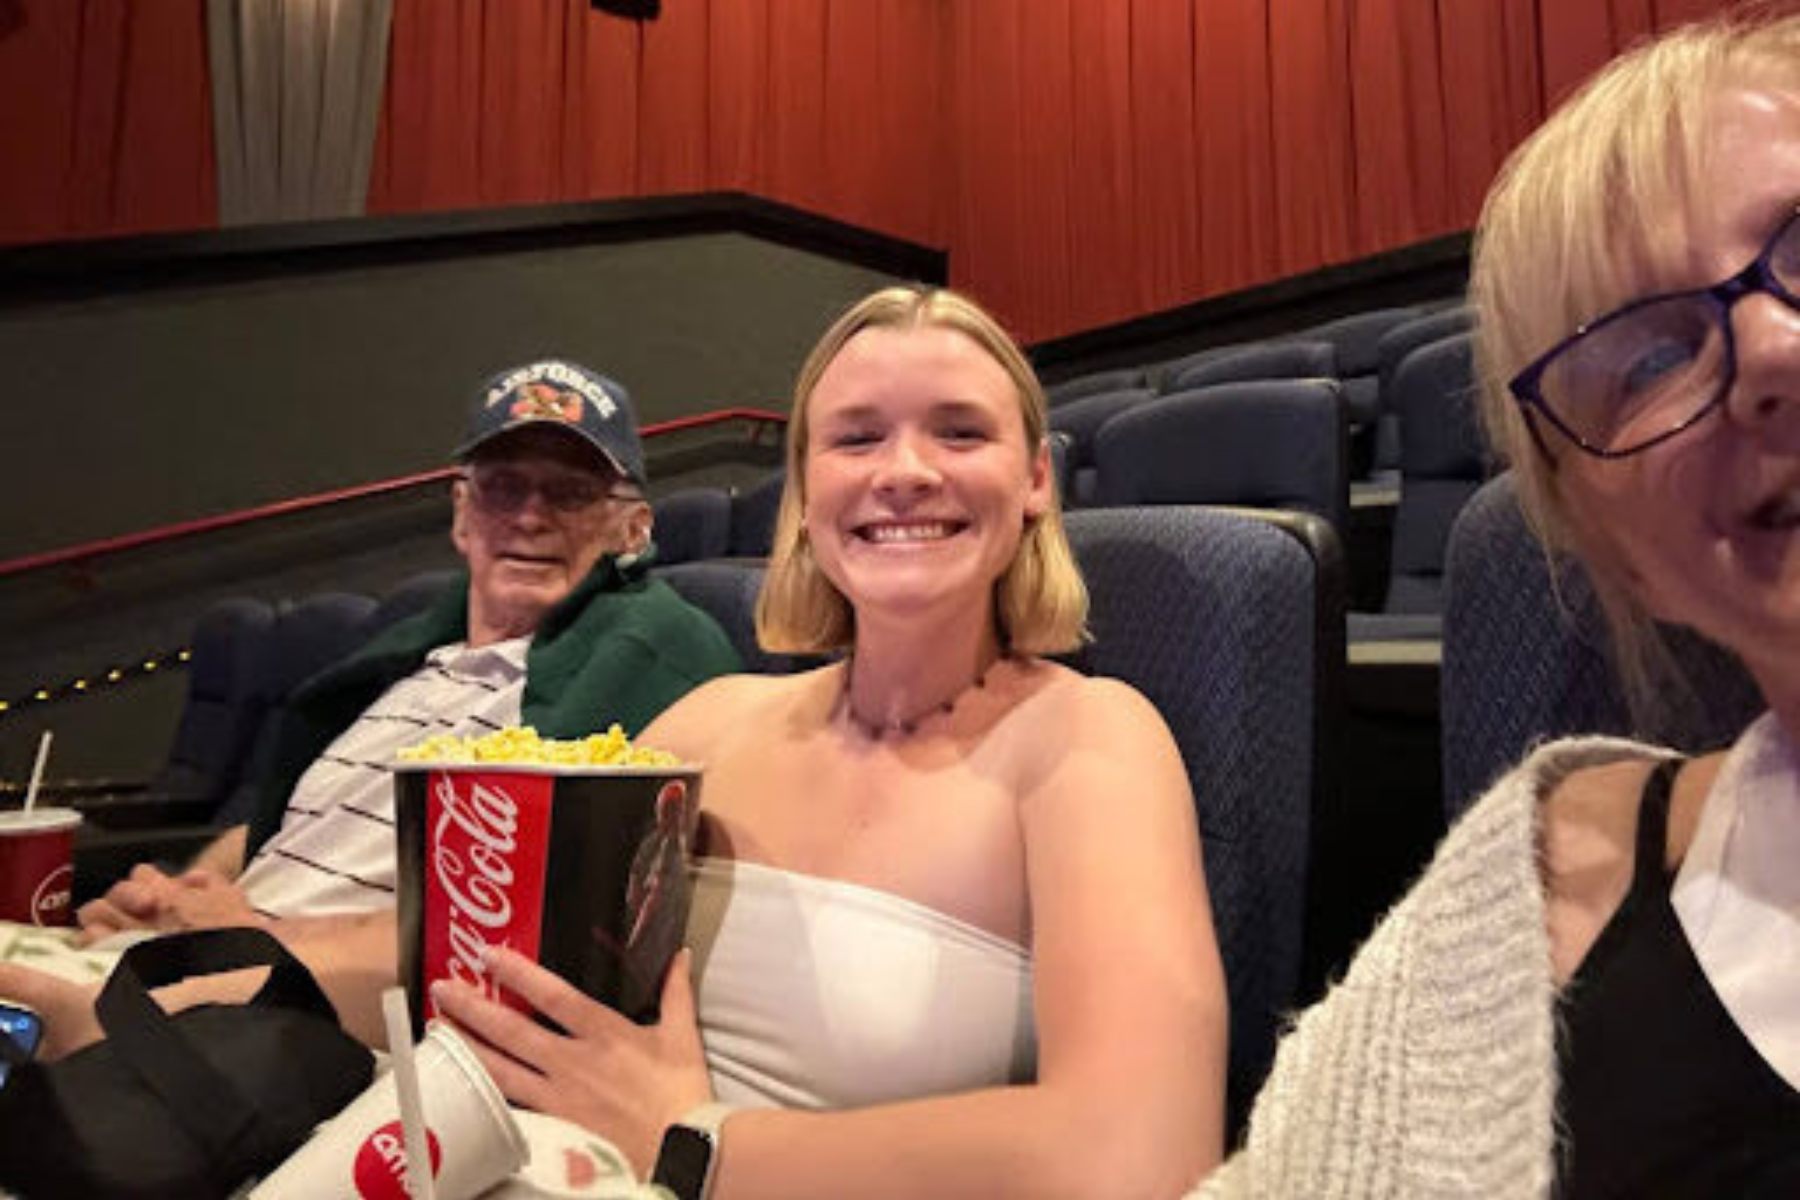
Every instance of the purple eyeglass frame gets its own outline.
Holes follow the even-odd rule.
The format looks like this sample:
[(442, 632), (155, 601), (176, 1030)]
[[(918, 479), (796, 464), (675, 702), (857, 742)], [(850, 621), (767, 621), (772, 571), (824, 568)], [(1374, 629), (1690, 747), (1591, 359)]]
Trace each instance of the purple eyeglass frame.
[[(1736, 381), (1737, 358), (1730, 314), (1733, 307), (1747, 296), (1760, 293), (1774, 296), (1790, 308), (1800, 312), (1800, 297), (1783, 285), (1770, 267), (1775, 250), (1800, 222), (1800, 206), (1794, 206), (1752, 262), (1727, 279), (1710, 286), (1655, 294), (1635, 300), (1577, 328), (1514, 376), (1508, 387), (1530, 424), (1534, 409), (1581, 451), (1601, 459), (1618, 459), (1633, 456), (1682, 434), (1720, 406)], [(1647, 440), (1620, 449), (1593, 445), (1559, 417), (1541, 393), (1541, 379), (1547, 367), (1583, 339), (1649, 305), (1693, 298), (1706, 300), (1723, 338), (1725, 369), (1718, 391), (1692, 414)]]

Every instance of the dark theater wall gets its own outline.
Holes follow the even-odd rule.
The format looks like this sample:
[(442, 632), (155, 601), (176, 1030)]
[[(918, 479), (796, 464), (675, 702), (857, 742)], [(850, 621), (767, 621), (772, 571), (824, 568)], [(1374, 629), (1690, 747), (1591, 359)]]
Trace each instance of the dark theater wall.
[[(388, 86), (369, 201), (375, 215), (722, 189), (748, 191), (951, 252), (953, 280), (995, 306), (1028, 341), (1063, 335), (1467, 228), (1501, 159), (1561, 95), (1619, 49), (1651, 31), (1725, 7), (1721, 0), (670, 0), (644, 25), (596, 12), (585, 0), (396, 0)], [(201, 0), (0, 0), (0, 243), (209, 226), (215, 219)]]

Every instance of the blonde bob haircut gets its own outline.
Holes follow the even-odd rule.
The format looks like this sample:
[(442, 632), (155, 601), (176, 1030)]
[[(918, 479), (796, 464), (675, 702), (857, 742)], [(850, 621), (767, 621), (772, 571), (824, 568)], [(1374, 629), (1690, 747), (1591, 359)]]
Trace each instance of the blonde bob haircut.
[[(814, 561), (803, 526), (805, 469), (809, 445), (810, 401), (822, 375), (853, 337), (865, 330), (943, 328), (965, 335), (1002, 367), (1016, 387), (1029, 461), (1046, 452), (1047, 404), (1040, 384), (1021, 350), (992, 317), (970, 299), (948, 289), (898, 285), (878, 291), (852, 306), (825, 333), (800, 369), (787, 431), (785, 484), (778, 513), (769, 567), (756, 610), (760, 645), (774, 653), (816, 654), (849, 648), (854, 640), (853, 608)], [(1075, 649), (1085, 638), (1088, 595), (1071, 552), (1057, 500), (1053, 496), (1047, 510), (1035, 520), (1028, 520), (1011, 563), (995, 584), (994, 611), (1002, 643), (1017, 654), (1057, 654)]]
[(1800, 14), (1789, 3), (1723, 15), (1677, 30), (1625, 53), (1592, 78), (1516, 150), (1500, 171), (1477, 224), (1471, 265), (1470, 298), (1475, 308), (1482, 420), (1492, 447), (1514, 471), (1525, 515), (1548, 549), (1581, 555), (1613, 634), (1617, 661), (1630, 689), (1641, 698), (1668, 661), (1648, 612), (1611, 569), (1598, 532), (1572, 520), (1557, 483), (1557, 462), (1580, 452), (1540, 420), (1534, 433), (1507, 387), (1517, 372), (1581, 325), (1641, 295), (1660, 289), (1686, 251), (1683, 218), (1704, 219), (1710, 199), (1711, 105), (1732, 87), (1776, 87), (1800, 93)]

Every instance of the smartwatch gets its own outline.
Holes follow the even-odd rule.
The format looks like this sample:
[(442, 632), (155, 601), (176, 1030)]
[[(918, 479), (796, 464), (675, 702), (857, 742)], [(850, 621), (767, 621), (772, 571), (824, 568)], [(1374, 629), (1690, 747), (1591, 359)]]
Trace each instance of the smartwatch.
[(679, 1200), (707, 1200), (711, 1192), (718, 1160), (722, 1124), (735, 1108), (717, 1101), (704, 1104), (689, 1112), (665, 1131), (654, 1168), (651, 1183), (668, 1189)]

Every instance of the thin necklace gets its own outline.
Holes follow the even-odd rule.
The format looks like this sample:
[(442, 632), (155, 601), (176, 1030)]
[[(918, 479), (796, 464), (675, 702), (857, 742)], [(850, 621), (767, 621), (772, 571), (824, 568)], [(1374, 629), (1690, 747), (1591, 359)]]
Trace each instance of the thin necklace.
[(857, 712), (853, 696), (854, 655), (846, 657), (840, 706), (850, 724), (872, 741), (880, 741), (889, 738), (899, 739), (913, 736), (923, 723), (936, 717), (950, 715), (961, 701), (972, 692), (984, 689), (994, 670), (1011, 656), (1004, 650), (978, 674), (944, 701), (931, 705), (909, 717), (873, 722)]

